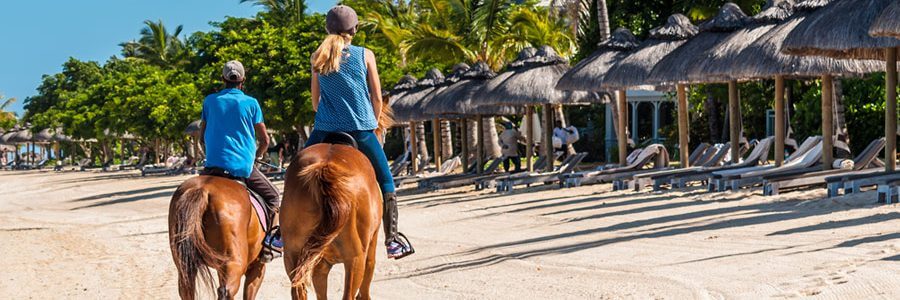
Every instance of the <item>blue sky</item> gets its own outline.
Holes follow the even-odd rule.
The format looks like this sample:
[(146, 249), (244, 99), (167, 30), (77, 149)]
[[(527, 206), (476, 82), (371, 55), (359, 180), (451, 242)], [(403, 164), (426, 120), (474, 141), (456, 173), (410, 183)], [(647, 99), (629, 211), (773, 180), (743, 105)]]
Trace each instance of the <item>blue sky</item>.
[[(36, 94), (35, 89), (40, 83), (42, 75), (60, 72), (63, 63), (70, 57), (86, 60), (105, 61), (110, 57), (119, 53), (118, 43), (137, 38), (144, 20), (161, 20), (171, 29), (180, 24), (185, 26), (185, 33), (210, 30), (209, 22), (222, 20), (225, 16), (252, 17), (260, 9), (250, 4), (240, 4), (238, 0), (157, 0), (153, 1), (139, 0), (29, 0), (24, 1), (4, 1), (0, 14), (0, 94), (18, 99), (11, 109), (21, 115), (24, 98)], [(311, 11), (323, 12), (335, 4), (336, 0), (308, 0)]]

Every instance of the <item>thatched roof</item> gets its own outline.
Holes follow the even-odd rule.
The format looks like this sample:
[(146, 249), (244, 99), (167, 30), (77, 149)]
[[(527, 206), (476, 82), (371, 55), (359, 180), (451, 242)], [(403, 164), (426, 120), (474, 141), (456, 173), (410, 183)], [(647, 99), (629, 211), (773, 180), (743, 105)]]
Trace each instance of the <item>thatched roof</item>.
[(60, 127), (53, 132), (55, 132), (51, 140), (57, 142), (72, 142), (73, 140), (72, 138), (64, 134), (63, 135), (63, 131)]
[(51, 129), (47, 127), (47, 129), (42, 130), (36, 134), (33, 135), (33, 140), (34, 142), (43, 143), (47, 143), (51, 142), (53, 137), (53, 133)]
[(686, 42), (690, 38), (697, 34), (698, 28), (692, 24), (688, 18), (680, 14), (676, 14), (669, 17), (666, 25), (651, 30), (649, 39), (645, 41), (629, 55), (623, 58), (609, 70), (602, 87), (608, 89), (623, 89), (647, 84), (647, 78), (655, 65), (668, 54)]
[(584, 92), (562, 91), (555, 89), (556, 82), (569, 70), (568, 63), (558, 55), (552, 47), (542, 46), (533, 58), (525, 60), (524, 67), (506, 72), (487, 83), (476, 95), (476, 101), (488, 105), (510, 105), (519, 106), (545, 104), (571, 104), (601, 102), (604, 98), (593, 92)]
[(658, 85), (712, 81), (695, 73), (693, 78), (689, 77), (691, 69), (696, 67), (698, 63), (709, 60), (712, 54), (708, 51), (725, 40), (734, 32), (745, 27), (750, 21), (747, 15), (736, 5), (729, 2), (722, 6), (714, 18), (700, 26), (700, 33), (695, 36), (670, 53), (657, 63), (647, 78), (647, 83)]
[(201, 120), (197, 120), (192, 122), (188, 125), (184, 131), (185, 134), (191, 135), (199, 133), (200, 130)]
[(801, 56), (787, 55), (780, 51), (787, 35), (799, 24), (803, 22), (811, 13), (809, 9), (803, 10), (797, 9), (794, 15), (786, 21), (774, 27), (751, 43), (729, 64), (724, 64), (723, 69), (713, 73), (729, 73), (740, 79), (757, 79), (770, 78), (779, 75), (794, 78), (801, 78), (816, 77), (826, 74), (838, 76), (857, 76), (882, 70), (882, 65), (875, 61), (838, 59), (819, 56)]
[[(715, 46), (705, 51), (706, 59), (697, 62), (688, 72), (688, 76), (692, 81), (717, 82), (723, 82), (733, 80), (749, 80), (746, 69), (743, 65), (747, 62), (737, 59), (739, 55), (755, 41), (778, 25), (791, 17), (794, 12), (794, 0), (769, 0), (765, 8), (758, 14), (750, 18), (750, 25), (735, 32), (725, 38)], [(753, 63), (763, 63), (763, 61), (754, 59)], [(742, 65), (736, 69), (734, 65)]]
[(875, 21), (869, 31), (872, 36), (891, 36), (900, 38), (900, 2), (894, 0)]
[(10, 144), (10, 145), (14, 144), (11, 140), (13, 136), (14, 136), (18, 133), (15, 131), (9, 131), (0, 135), (0, 144)]
[(402, 123), (417, 121), (421, 121), (429, 119), (420, 109), (421, 102), (427, 95), (437, 89), (437, 86), (443, 83), (445, 78), (439, 70), (435, 69), (430, 69), (424, 78), (418, 81), (416, 87), (411, 89), (401, 96), (396, 99), (392, 99), (392, 108), (394, 112), (395, 121)]
[(31, 129), (25, 129), (17, 131), (16, 130), (15, 134), (10, 137), (7, 141), (9, 143), (16, 144), (27, 143), (32, 141), (33, 135), (30, 130)]
[(622, 28), (615, 30), (609, 39), (598, 45), (598, 49), (587, 58), (583, 60), (562, 76), (555, 87), (560, 90), (581, 91), (602, 91), (601, 86), (609, 69), (629, 52), (638, 47), (638, 41), (628, 29)]
[(863, 0), (845, 1), (834, 1), (822, 8), (815, 11), (795, 28), (786, 38), (782, 50), (788, 54), (799, 55), (818, 55), (839, 58), (884, 59), (884, 48), (900, 47), (900, 40), (886, 37), (873, 37), (868, 34), (873, 22), (880, 14), (886, 10), (888, 5), (898, 0)]
[(471, 68), (468, 64), (460, 63), (453, 66), (452, 70), (452, 74), (448, 77), (431, 92), (424, 96), (417, 105), (416, 110), (420, 112), (422, 118), (434, 118), (438, 117), (438, 114), (430, 113), (430, 108), (436, 104), (434, 97), (439, 94), (450, 86), (460, 81), (464, 74), (468, 72)]
[(478, 105), (473, 96), (489, 81), (497, 76), (485, 62), (478, 62), (473, 67), (463, 74), (458, 82), (449, 86), (442, 90), (435, 93), (426, 109), (426, 114), (431, 114), (449, 116), (480, 115), (512, 115), (517, 114), (521, 111), (516, 107), (506, 106)]

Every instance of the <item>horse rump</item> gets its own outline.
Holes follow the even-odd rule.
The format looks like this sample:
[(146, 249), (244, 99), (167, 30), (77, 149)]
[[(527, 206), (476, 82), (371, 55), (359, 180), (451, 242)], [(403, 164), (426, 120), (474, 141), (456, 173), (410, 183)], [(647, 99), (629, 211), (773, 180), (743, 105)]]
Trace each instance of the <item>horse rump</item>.
[(340, 166), (330, 163), (326, 160), (314, 163), (304, 168), (299, 175), (299, 183), (307, 188), (309, 199), (316, 201), (321, 209), (321, 218), (301, 249), (296, 261), (297, 267), (292, 271), (291, 279), (293, 286), (303, 286), (310, 278), (313, 269), (321, 259), (322, 252), (338, 235), (348, 220), (351, 212), (351, 204), (353, 197), (352, 190), (349, 186), (348, 179), (353, 177), (352, 171)]
[(185, 189), (179, 188), (176, 192), (170, 205), (169, 223), (170, 245), (175, 263), (179, 274), (179, 286), (181, 291), (193, 294), (197, 277), (212, 290), (214, 287), (210, 268), (218, 268), (225, 263), (226, 257), (216, 252), (207, 242), (203, 230), (203, 216), (209, 204), (209, 192), (199, 186)]

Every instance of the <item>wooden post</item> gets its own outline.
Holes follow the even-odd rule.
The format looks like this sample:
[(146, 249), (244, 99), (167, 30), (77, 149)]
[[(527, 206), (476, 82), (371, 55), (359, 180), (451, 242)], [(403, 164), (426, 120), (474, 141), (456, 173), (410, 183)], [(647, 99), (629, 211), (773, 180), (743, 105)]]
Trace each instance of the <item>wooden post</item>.
[(534, 110), (533, 106), (529, 105), (526, 108), (526, 122), (525, 122), (527, 138), (526, 139), (526, 163), (527, 169), (529, 173), (534, 173), (534, 164), (533, 160), (534, 156), (534, 117), (533, 119)]
[(690, 167), (689, 156), (689, 132), (688, 109), (688, 105), (686, 95), (686, 88), (684, 84), (677, 84), (678, 111), (677, 109), (678, 118), (679, 148), (681, 166), (684, 168)]
[(484, 119), (482, 115), (477, 115), (477, 135), (478, 139), (477, 156), (476, 160), (477, 162), (476, 171), (477, 169), (477, 174), (482, 174), (484, 170), (484, 160), (485, 146), (484, 123)]
[(775, 101), (774, 105), (775, 113), (775, 146), (774, 150), (775, 166), (778, 167), (782, 166), (785, 156), (784, 154), (786, 133), (785, 108), (785, 85), (784, 76), (779, 75), (775, 77)]
[(464, 170), (464, 173), (468, 172), (468, 168), (470, 164), (469, 157), (469, 151), (468, 147), (469, 143), (468, 134), (468, 122), (466, 118), (459, 119), (459, 123), (461, 142), (462, 158), (461, 158)]
[(544, 143), (544, 147), (546, 158), (547, 163), (545, 168), (546, 172), (552, 172), (554, 169), (554, 165), (555, 161), (554, 157), (554, 149), (552, 141), (553, 132), (553, 113), (551, 104), (544, 104), (543, 109), (546, 127), (544, 129), (544, 134), (545, 138)]
[(739, 92), (736, 79), (728, 82), (729, 102), (730, 133), (731, 153), (732, 161), (739, 161), (741, 151), (740, 150), (740, 144), (741, 126), (739, 108)]
[(410, 133), (411, 153), (410, 162), (412, 166), (412, 174), (418, 174), (419, 170), (418, 155), (419, 151), (418, 150), (418, 144), (416, 130), (416, 126), (417, 126), (416, 122), (409, 122)]
[(822, 156), (823, 170), (829, 170), (832, 168), (833, 158), (834, 129), (833, 124), (834, 119), (833, 110), (833, 77), (830, 75), (824, 75), (822, 78), (822, 97), (821, 101), (822, 127)]
[(885, 152), (885, 170), (889, 172), (896, 170), (896, 158), (897, 150), (896, 146), (897, 138), (897, 91), (898, 75), (897, 64), (898, 48), (887, 48), (886, 98), (885, 123), (885, 135), (886, 139)]
[(433, 141), (433, 155), (436, 169), (440, 171), (442, 164), (442, 158), (441, 143), (442, 145), (440, 119), (432, 119)]
[(627, 139), (628, 139), (626, 131), (628, 113), (627, 112), (627, 95), (625, 90), (617, 90), (618, 112), (619, 116), (618, 123), (616, 127), (617, 133), (619, 164), (623, 166), (627, 164)]

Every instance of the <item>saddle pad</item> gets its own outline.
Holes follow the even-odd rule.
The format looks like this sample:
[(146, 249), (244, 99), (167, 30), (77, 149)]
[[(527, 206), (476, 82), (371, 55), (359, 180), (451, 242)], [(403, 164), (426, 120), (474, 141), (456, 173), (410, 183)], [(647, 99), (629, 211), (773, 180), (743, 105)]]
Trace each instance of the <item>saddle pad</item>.
[(268, 227), (268, 222), (265, 207), (261, 201), (260, 197), (248, 189), (249, 199), (252, 206), (258, 217), (260, 224), (265, 231)]

